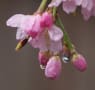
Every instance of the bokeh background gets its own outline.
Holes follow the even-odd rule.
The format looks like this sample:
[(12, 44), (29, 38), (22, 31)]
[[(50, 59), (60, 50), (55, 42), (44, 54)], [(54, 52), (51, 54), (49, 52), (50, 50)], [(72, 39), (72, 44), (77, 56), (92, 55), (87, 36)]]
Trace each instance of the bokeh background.
[(95, 18), (93, 17), (88, 21), (87, 22), (83, 20), (81, 13), (80, 15), (80, 9), (79, 12), (78, 11), (77, 16), (69, 15), (66, 14), (60, 10), (61, 8), (60, 6), (59, 10), (60, 14), (62, 19), (63, 19), (64, 26), (67, 31), (69, 34), (72, 41), (75, 45), (78, 51), (83, 54), (86, 58), (88, 63), (88, 68), (86, 72), (81, 73), (77, 71), (73, 68), (71, 64), (63, 64), (62, 73), (59, 79), (54, 81), (46, 79), (44, 75), (44, 72), (40, 69), (39, 64), (37, 58), (37, 54), (38, 50), (36, 49), (35, 51), (28, 43), (21, 51), (17, 52), (14, 49), (17, 43), (17, 42), (15, 39), (15, 37), (16, 29), (8, 27), (5, 25), (7, 19), (14, 14), (20, 13), (27, 14), (31, 14), (36, 10), (39, 5), (41, 1), (42, 0), (0, 0), (0, 90), (95, 90), (95, 59), (94, 61), (95, 55)]

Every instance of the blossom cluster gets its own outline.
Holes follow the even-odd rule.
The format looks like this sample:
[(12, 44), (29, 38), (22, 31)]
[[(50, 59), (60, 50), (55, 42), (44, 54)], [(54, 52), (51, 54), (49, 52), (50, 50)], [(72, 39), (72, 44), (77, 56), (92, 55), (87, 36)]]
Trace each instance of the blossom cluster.
[(85, 20), (88, 20), (91, 16), (95, 16), (95, 0), (52, 0), (52, 1), (49, 5), (49, 7), (54, 7), (52, 6), (58, 7), (62, 2), (62, 7), (64, 11), (68, 14), (73, 13), (76, 11), (77, 7), (80, 7), (81, 8), (81, 12)]
[[(81, 71), (85, 71), (87, 67), (87, 64), (85, 58), (74, 49), (76, 48), (73, 47), (71, 42), (67, 42), (68, 40), (66, 42), (65, 38), (68, 39), (65, 33), (63, 28), (58, 23), (57, 25), (58, 19), (57, 12), (56, 12), (53, 10), (56, 8), (52, 8), (50, 7), (56, 6), (58, 7), (62, 1), (60, 0), (52, 0), (52, 1), (49, 5), (48, 4), (49, 8), (45, 10), (42, 13), (42, 11), (39, 13), (35, 13), (32, 15), (16, 14), (9, 18), (6, 23), (8, 25), (6, 26), (15, 27), (17, 28), (16, 38), (19, 42), (16, 48), (16, 50), (20, 50), (27, 42), (34, 48), (38, 48), (39, 49), (38, 56), (38, 60), (41, 68), (44, 72), (46, 77), (54, 80), (55, 79), (59, 77), (61, 73), (62, 67), (62, 60), (65, 63), (71, 62), (71, 63), (77, 70)], [(78, 5), (81, 3), (76, 0), (63, 0), (65, 2), (68, 4), (67, 2), (72, 1), (76, 1), (76, 2)], [(68, 12), (75, 11), (70, 9), (72, 9), (70, 6), (70, 8), (69, 11), (66, 12)], [(67, 10), (64, 7), (65, 6), (63, 2), (63, 5), (64, 10)], [(69, 48), (69, 43), (72, 47), (73, 48)], [(78, 0), (80, 1), (82, 1), (83, 0)], [(55, 13), (54, 15), (54, 11)]]

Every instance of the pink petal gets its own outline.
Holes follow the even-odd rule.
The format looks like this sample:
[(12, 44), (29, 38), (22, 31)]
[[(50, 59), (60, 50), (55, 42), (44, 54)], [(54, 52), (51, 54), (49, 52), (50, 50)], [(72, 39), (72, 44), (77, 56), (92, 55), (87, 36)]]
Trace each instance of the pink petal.
[(56, 41), (58, 41), (62, 39), (63, 35), (63, 34), (62, 30), (58, 27), (54, 25), (48, 30), (49, 35), (51, 40)]
[(88, 4), (88, 0), (83, 0), (82, 3), (82, 8), (86, 8)]
[(88, 0), (87, 10), (90, 11), (92, 10), (93, 6), (93, 1), (92, 0)]
[(41, 16), (39, 15), (30, 15), (32, 16), (28, 15), (27, 15), (25, 19), (21, 25), (21, 27), (24, 31), (25, 30), (26, 33), (34, 38), (34, 36), (35, 38), (40, 31), (41, 33), (42, 27), (41, 29), (40, 24)]
[(42, 34), (37, 35), (37, 37), (31, 40), (30, 43), (34, 48), (38, 48), (42, 51), (47, 51), (48, 50), (46, 41), (44, 33), (40, 33)]
[(76, 5), (81, 5), (83, 0), (75, 0)]
[(25, 38), (27, 35), (24, 31), (19, 28), (18, 30), (17, 28), (16, 39), (19, 40), (25, 39)]
[(49, 3), (48, 7), (55, 7), (53, 6), (57, 7), (61, 4), (62, 0), (52, 0), (50, 4)]
[(75, 12), (76, 8), (76, 6), (75, 2), (71, 0), (72, 1), (67, 0), (69, 1), (63, 2), (63, 9), (67, 14)]
[(23, 20), (20, 26), (20, 28), (26, 31), (27, 33), (29, 29), (30, 30), (33, 26), (35, 20), (35, 16), (33, 15), (26, 15)]
[(82, 8), (81, 12), (84, 18), (84, 20), (88, 20), (90, 17), (92, 13), (90, 12), (92, 11), (88, 11), (86, 8)]
[(62, 46), (62, 41), (60, 40), (58, 41), (51, 41), (50, 44), (50, 49), (49, 47), (50, 51), (51, 51), (56, 53), (61, 51), (63, 47)]
[(19, 26), (21, 22), (25, 16), (26, 15), (20, 14), (16, 14), (14, 15), (7, 20), (6, 25), (8, 26), (15, 27), (19, 27)]

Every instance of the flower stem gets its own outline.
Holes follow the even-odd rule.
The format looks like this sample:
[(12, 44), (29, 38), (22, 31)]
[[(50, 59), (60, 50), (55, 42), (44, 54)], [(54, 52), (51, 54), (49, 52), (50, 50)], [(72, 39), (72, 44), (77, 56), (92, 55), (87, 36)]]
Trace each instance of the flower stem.
[(37, 13), (42, 13), (44, 10), (48, 0), (42, 0), (42, 1), (37, 11)]
[(53, 7), (53, 17), (56, 17), (57, 12), (57, 8), (55, 7)]
[(73, 44), (72, 43), (68, 35), (68, 34), (64, 29), (63, 23), (62, 22), (59, 16), (57, 16), (57, 20), (56, 18), (57, 23), (61, 28), (63, 30), (64, 36), (64, 42), (67, 46), (70, 51), (74, 50)]

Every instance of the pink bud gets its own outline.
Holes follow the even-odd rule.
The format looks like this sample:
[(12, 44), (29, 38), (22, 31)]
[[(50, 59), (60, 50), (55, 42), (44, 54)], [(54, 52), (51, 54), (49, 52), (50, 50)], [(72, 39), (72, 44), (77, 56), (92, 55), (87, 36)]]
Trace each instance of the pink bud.
[(39, 62), (41, 65), (46, 66), (47, 63), (49, 59), (49, 53), (47, 52), (43, 52), (39, 51), (38, 58)]
[(78, 70), (82, 72), (86, 70), (87, 68), (87, 63), (85, 59), (82, 55), (78, 54), (74, 54), (76, 55), (73, 55), (72, 59), (72, 63), (74, 67)]
[(46, 66), (45, 73), (45, 75), (46, 77), (54, 80), (54, 79), (58, 78), (61, 72), (61, 66), (62, 68), (61, 63), (59, 56), (54, 56), (50, 58)]
[(42, 15), (41, 22), (40, 23), (41, 27), (46, 28), (44, 27), (48, 27), (48, 28), (52, 26), (53, 24), (53, 19), (52, 14), (48, 12), (44, 12)]

